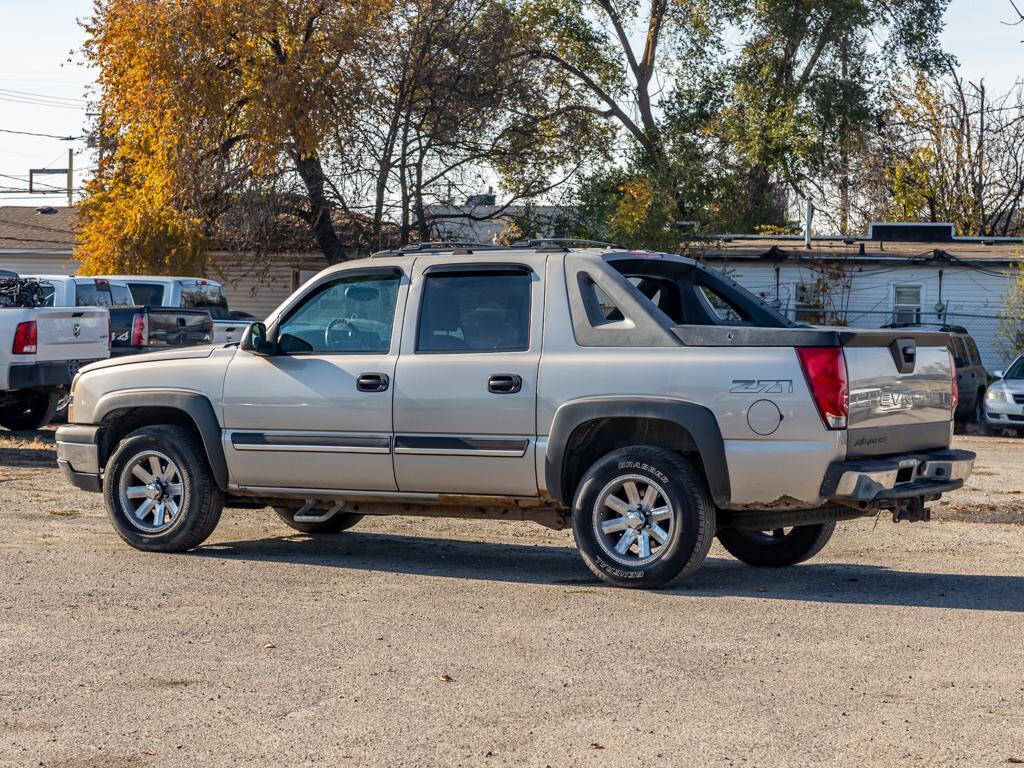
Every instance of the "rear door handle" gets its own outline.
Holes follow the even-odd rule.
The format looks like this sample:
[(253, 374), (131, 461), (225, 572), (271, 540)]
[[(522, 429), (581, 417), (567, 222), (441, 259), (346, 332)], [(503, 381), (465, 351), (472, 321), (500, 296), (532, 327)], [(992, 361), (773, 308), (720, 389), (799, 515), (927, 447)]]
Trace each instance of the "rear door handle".
[(520, 392), (522, 387), (522, 377), (516, 374), (495, 374), (490, 376), (488, 383), (488, 391), (497, 394), (508, 394)]
[(363, 373), (358, 376), (357, 381), (357, 389), (364, 392), (382, 392), (387, 390), (389, 385), (389, 378), (387, 374), (381, 373)]

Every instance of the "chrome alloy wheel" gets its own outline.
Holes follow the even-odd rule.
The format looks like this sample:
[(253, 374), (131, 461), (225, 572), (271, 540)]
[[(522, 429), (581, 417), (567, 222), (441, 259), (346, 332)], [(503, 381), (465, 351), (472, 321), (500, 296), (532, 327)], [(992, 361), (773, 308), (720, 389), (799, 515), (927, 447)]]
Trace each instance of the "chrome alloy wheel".
[(148, 534), (158, 533), (171, 527), (178, 518), (182, 507), (183, 487), (181, 474), (178, 467), (166, 454), (153, 450), (146, 450), (136, 455), (121, 474), (119, 486), (119, 496), (121, 505), (129, 522), (137, 529)]
[(598, 495), (592, 518), (597, 542), (606, 555), (620, 564), (633, 566), (651, 563), (660, 557), (675, 534), (673, 509), (663, 488), (645, 476), (629, 474), (617, 477), (607, 484)]

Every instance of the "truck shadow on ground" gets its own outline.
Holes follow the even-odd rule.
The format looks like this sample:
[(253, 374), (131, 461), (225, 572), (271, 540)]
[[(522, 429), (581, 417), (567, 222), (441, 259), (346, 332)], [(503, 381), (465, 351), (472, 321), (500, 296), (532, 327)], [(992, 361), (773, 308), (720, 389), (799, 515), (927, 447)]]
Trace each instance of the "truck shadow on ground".
[[(536, 546), (386, 534), (349, 532), (341, 535), (313, 539), (300, 535), (209, 544), (185, 556), (191, 556), (305, 565), (461, 579), (549, 585), (605, 587), (584, 566), (572, 547)], [(696, 574), (656, 594), (666, 597), (747, 597), (759, 599), (1024, 612), (1024, 576), (914, 572), (896, 570), (874, 565), (814, 562), (783, 569), (756, 569), (728, 558), (709, 557)]]

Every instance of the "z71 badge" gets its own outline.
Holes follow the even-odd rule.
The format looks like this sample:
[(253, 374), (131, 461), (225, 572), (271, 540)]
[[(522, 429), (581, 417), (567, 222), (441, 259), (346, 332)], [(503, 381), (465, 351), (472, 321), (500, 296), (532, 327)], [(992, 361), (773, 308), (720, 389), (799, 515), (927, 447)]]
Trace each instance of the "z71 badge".
[(744, 380), (732, 380), (730, 393), (745, 393), (756, 394), (765, 393), (770, 394), (793, 393), (793, 384), (792, 380), (768, 379)]

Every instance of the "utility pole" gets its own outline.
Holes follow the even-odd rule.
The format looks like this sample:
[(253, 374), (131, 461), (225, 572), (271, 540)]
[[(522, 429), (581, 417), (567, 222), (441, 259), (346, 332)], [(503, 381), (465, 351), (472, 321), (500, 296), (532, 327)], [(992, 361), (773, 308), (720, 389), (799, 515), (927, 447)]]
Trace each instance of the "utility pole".
[(28, 191), (31, 195), (36, 193), (52, 195), (59, 191), (59, 187), (55, 187), (51, 185), (43, 185), (51, 189), (36, 190), (34, 182), (35, 176), (46, 175), (66, 175), (66, 182), (67, 198), (69, 207), (73, 206), (74, 175), (73, 158), (73, 149), (68, 148), (68, 162), (67, 167), (63, 169), (57, 168), (43, 168), (29, 169)]
[(73, 207), (73, 202), (74, 175), (73, 173), (73, 149), (69, 147), (68, 152), (67, 181), (67, 191), (68, 207)]

